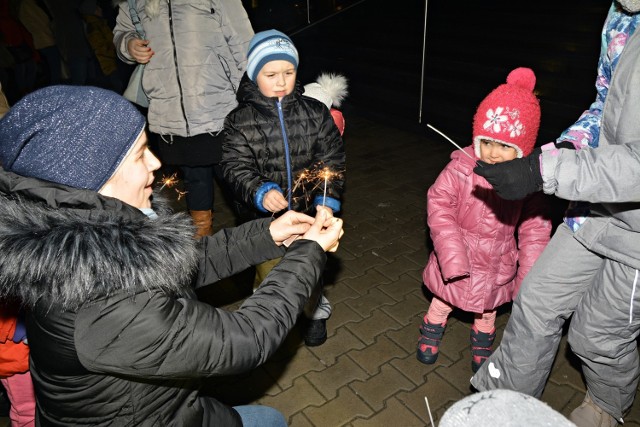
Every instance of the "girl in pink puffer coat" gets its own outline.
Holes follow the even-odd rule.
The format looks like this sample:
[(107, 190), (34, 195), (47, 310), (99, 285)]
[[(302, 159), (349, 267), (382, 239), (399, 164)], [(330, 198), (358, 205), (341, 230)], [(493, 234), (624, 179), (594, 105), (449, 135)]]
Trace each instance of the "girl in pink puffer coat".
[(476, 314), (471, 330), (472, 370), (476, 371), (491, 353), (495, 334), (496, 308), (514, 298), (523, 279), (550, 239), (552, 225), (548, 215), (548, 203), (543, 193), (537, 193), (524, 200), (512, 201), (501, 199), (484, 178), (472, 172), (478, 159), (491, 164), (512, 160), (530, 154), (534, 147), (540, 122), (540, 109), (538, 100), (533, 93), (536, 78), (533, 71), (527, 68), (519, 68), (512, 71), (507, 78), (507, 83), (499, 86), (481, 102), (474, 117), (472, 146), (452, 153), (451, 160), (428, 191), (428, 224), (434, 247), (423, 274), (424, 285), (433, 293), (433, 298), (422, 324), (417, 349), (417, 359), (426, 364), (435, 364), (448, 317), (454, 307)]

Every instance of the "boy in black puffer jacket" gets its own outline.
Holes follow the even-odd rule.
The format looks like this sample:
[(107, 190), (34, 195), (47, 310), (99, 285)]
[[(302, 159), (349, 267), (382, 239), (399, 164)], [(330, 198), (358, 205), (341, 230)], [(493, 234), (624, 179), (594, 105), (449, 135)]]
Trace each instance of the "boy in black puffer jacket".
[[(255, 34), (249, 45), (247, 70), (241, 81), (237, 96), (239, 104), (226, 118), (222, 162), (224, 177), (234, 192), (237, 202), (254, 217), (269, 216), (291, 210), (311, 213), (319, 204), (340, 211), (345, 165), (345, 153), (340, 133), (324, 103), (303, 95), (303, 88), (296, 80), (298, 53), (289, 37), (274, 29)], [(324, 296), (319, 295), (318, 303), (305, 313), (310, 320), (305, 336), (305, 343), (310, 346), (320, 345), (326, 341), (326, 319), (331, 315), (331, 306)], [(270, 265), (266, 264), (257, 270), (259, 275), (270, 269)], [(329, 175), (326, 182), (322, 170)]]

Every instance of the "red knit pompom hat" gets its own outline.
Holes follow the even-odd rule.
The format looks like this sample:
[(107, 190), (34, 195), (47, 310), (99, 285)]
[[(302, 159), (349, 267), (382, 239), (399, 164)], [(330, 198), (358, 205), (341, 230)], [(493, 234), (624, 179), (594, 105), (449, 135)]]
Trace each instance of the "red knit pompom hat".
[(521, 67), (510, 72), (505, 83), (499, 86), (490, 93), (480, 104), (474, 117), (473, 126), (473, 143), (476, 156), (480, 159), (480, 140), (485, 139), (499, 142), (514, 147), (517, 152), (517, 157), (526, 156), (532, 152), (535, 144), (540, 124), (540, 110), (539, 101), (533, 93), (536, 81), (535, 75), (531, 69)]

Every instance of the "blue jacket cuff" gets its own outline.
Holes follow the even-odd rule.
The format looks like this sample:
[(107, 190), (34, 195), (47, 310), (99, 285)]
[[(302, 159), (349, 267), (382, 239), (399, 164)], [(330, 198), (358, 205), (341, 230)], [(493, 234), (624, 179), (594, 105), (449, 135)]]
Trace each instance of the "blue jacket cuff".
[(258, 189), (254, 198), (254, 204), (258, 210), (265, 213), (269, 212), (263, 206), (263, 201), (266, 193), (273, 189), (277, 189), (280, 193), (284, 193), (283, 192), (279, 185), (273, 182), (266, 182)]
[(314, 200), (314, 206), (323, 205), (330, 208), (335, 212), (341, 211), (340, 210), (341, 206), (341, 202), (338, 200), (334, 198), (330, 197), (326, 197), (326, 198), (321, 195), (317, 195)]

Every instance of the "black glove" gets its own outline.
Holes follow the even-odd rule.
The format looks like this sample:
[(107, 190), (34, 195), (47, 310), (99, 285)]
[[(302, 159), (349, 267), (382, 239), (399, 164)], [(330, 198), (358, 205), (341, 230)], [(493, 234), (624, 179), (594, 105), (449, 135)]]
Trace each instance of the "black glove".
[(508, 200), (519, 200), (534, 192), (541, 190), (543, 182), (540, 170), (540, 160), (541, 148), (536, 148), (529, 156), (522, 158), (518, 158), (508, 161), (492, 165), (479, 160), (474, 170), (475, 173), (483, 177), (491, 184), (498, 195), (502, 198)]

